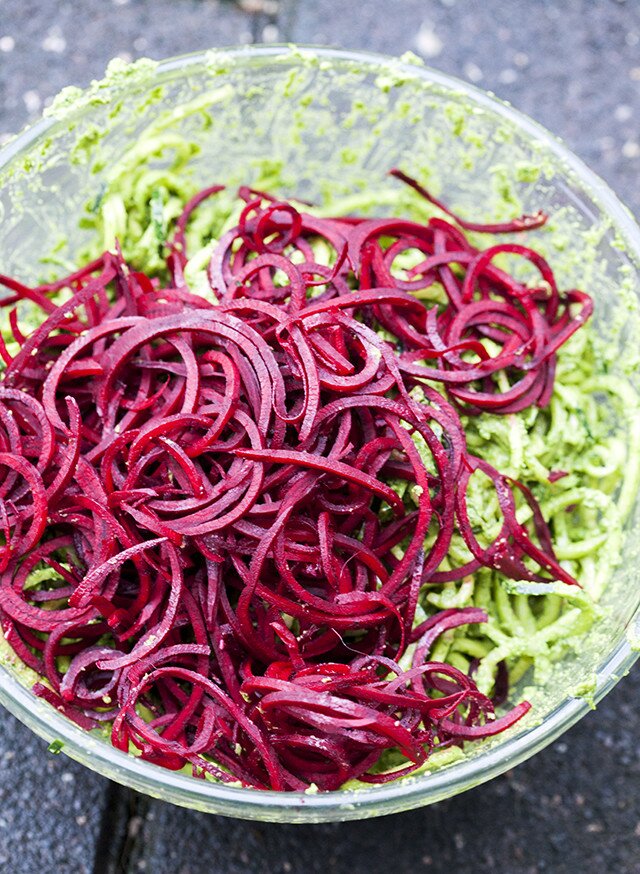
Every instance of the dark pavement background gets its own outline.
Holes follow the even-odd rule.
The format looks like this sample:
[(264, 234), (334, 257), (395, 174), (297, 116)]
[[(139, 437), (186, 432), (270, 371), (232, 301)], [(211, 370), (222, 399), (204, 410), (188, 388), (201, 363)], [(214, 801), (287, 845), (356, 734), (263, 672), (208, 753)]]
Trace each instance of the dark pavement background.
[[(471, 792), (423, 810), (369, 822), (301, 827), (244, 823), (198, 814), (146, 799), (113, 785), (61, 756), (56, 756), (5, 712), (0, 715), (0, 871), (15, 874), (132, 874), (146, 871), (155, 874), (315, 874), (376, 874), (386, 872), (548, 874), (640, 874), (640, 671), (636, 670), (591, 714), (553, 746), (513, 772)], [(36, 117), (59, 88), (101, 76), (110, 57), (162, 57), (212, 46), (255, 41), (324, 43), (400, 54), (411, 49), (431, 64), (497, 93), (550, 128), (607, 180), (634, 211), (640, 211), (640, 15), (639, 0), (297, 0), (0, 0), (0, 141)]]

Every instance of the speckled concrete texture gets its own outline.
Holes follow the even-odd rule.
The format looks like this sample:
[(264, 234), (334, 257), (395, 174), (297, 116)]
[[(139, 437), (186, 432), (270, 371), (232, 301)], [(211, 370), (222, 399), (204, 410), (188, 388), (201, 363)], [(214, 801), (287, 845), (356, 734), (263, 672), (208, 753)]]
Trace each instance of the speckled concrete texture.
[[(184, 874), (315, 874), (376, 874), (386, 872), (549, 874), (640, 874), (640, 673), (636, 670), (590, 715), (552, 747), (500, 779), (431, 808), (381, 820), (340, 825), (291, 827), (234, 822), (141, 800), (123, 790), (108, 793), (109, 783), (60, 756), (54, 757), (29, 732), (3, 712), (0, 722), (0, 872), (60, 872)], [(83, 84), (101, 75), (109, 57), (160, 57), (222, 44), (276, 40), (334, 44), (398, 54), (411, 49), (431, 64), (497, 93), (553, 130), (607, 180), (633, 210), (640, 209), (640, 2), (633, 0), (263, 0), (0, 0), (0, 139), (35, 117), (63, 84)]]
[(3, 710), (0, 716), (0, 871), (9, 874), (72, 872), (76, 874), (92, 874), (95, 848), (107, 802), (107, 781), (64, 756), (48, 753), (46, 745)]

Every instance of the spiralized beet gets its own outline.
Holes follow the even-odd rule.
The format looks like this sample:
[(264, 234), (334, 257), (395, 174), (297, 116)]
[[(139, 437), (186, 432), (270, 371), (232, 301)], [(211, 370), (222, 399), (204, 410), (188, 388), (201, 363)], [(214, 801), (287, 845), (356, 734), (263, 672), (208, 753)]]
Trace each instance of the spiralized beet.
[[(422, 765), (434, 749), (499, 733), (516, 723), (530, 708), (525, 701), (496, 719), (493, 700), (478, 691), (471, 674), (429, 658), (440, 635), (460, 626), (487, 621), (487, 614), (475, 608), (441, 610), (421, 622), (415, 617), (423, 586), (461, 578), (484, 566), (513, 579), (577, 584), (554, 555), (551, 536), (532, 493), (468, 451), (459, 412), (504, 414), (550, 402), (557, 350), (591, 314), (591, 299), (579, 290), (559, 291), (549, 264), (531, 248), (510, 242), (477, 250), (462, 231), (498, 234), (538, 228), (547, 218), (542, 214), (492, 226), (463, 222), (403, 172), (392, 172), (452, 218), (418, 223), (404, 219), (318, 218), (265, 193), (242, 187), (240, 223), (219, 240), (207, 271), (215, 303), (191, 292), (185, 279), (187, 226), (193, 212), (223, 187), (208, 187), (187, 203), (168, 248), (169, 285), (128, 267), (118, 248), (57, 282), (32, 288), (0, 275), (13, 343), (0, 348), (5, 367), (0, 384), (0, 616), (6, 638), (21, 659), (43, 677), (33, 690), (85, 729), (110, 721), (114, 745), (162, 766), (257, 788), (335, 790), (352, 778), (375, 784), (404, 776)], [(481, 543), (470, 520), (467, 496), (472, 476), (489, 477), (504, 521), (492, 543)], [(528, 261), (541, 277), (534, 288), (524, 284), (494, 263), (504, 254)], [(462, 536), (470, 555), (463, 567), (442, 569), (454, 534)], [(24, 333), (14, 308), (24, 300), (43, 314), (39, 328)], [(532, 531), (516, 520), (516, 494), (532, 509)], [(398, 750), (398, 767), (381, 773), (375, 766), (385, 750)], [(437, 285), (446, 302), (426, 305), (414, 294)], [(423, 260), (402, 274), (394, 262), (411, 249)], [(503, 669), (494, 700), (505, 700), (508, 683)], [(317, 243), (332, 254), (330, 264), (316, 262)], [(398, 482), (409, 487), (411, 501), (398, 494)], [(69, 290), (64, 304), (54, 302), (61, 288)]]

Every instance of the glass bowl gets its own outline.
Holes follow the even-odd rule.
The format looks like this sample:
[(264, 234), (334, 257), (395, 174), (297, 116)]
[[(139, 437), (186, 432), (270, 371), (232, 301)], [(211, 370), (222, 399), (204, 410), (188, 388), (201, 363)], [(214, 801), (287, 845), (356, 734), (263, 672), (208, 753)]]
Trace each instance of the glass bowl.
[[(264, 46), (213, 51), (155, 63), (111, 64), (106, 79), (83, 92), (67, 88), (45, 118), (5, 146), (0, 153), (0, 264), (2, 271), (35, 282), (44, 271), (40, 256), (54, 252), (59, 264), (73, 260), (93, 232), (79, 226), (79, 219), (104, 191), (113, 162), (135, 148), (145, 148), (149, 163), (161, 169), (173, 155), (149, 145), (151, 135), (186, 138), (192, 143), (183, 168), (204, 186), (213, 182), (277, 180), (280, 190), (307, 200), (320, 199), (329, 191), (351, 197), (354, 208), (373, 196), (387, 211), (399, 197), (385, 173), (397, 164), (423, 179), (455, 209), (482, 221), (543, 209), (553, 215), (554, 233), (534, 232), (534, 245), (549, 252), (563, 287), (583, 286), (596, 294), (596, 328), (606, 334), (616, 322), (620, 362), (637, 353), (640, 231), (633, 218), (607, 186), (549, 132), (493, 96), (418, 63), (412, 55), (398, 61), (371, 54), (312, 48)], [(165, 770), (116, 750), (99, 737), (85, 733), (31, 693), (29, 683), (5, 644), (0, 652), (0, 702), (46, 741), (59, 740), (65, 753), (103, 775), (147, 794), (187, 807), (241, 818), (289, 822), (347, 820), (387, 814), (433, 803), (491, 779), (541, 750), (577, 721), (618, 682), (638, 657), (631, 643), (640, 636), (638, 501), (626, 532), (623, 559), (604, 595), (605, 618), (585, 637), (581, 652), (558, 663), (538, 698), (535, 719), (471, 751), (463, 760), (434, 772), (373, 788), (317, 794), (293, 794), (235, 788)]]

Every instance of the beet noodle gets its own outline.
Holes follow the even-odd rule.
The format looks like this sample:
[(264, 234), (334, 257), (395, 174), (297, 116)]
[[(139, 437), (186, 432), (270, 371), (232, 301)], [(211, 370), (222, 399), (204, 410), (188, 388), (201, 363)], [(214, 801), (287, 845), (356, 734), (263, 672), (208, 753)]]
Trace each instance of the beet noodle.
[[(478, 250), (463, 231), (502, 235), (542, 226), (544, 214), (486, 226), (461, 220), (403, 172), (392, 173), (446, 213), (448, 219), (318, 218), (269, 195), (242, 187), (240, 220), (214, 248), (208, 272), (214, 302), (191, 292), (185, 280), (189, 220), (222, 186), (207, 188), (187, 203), (168, 248), (166, 281), (134, 271), (116, 249), (55, 283), (32, 288), (0, 275), (13, 343), (3, 343), (0, 389), (0, 615), (5, 636), (19, 657), (42, 678), (33, 690), (86, 730), (110, 722), (114, 746), (164, 767), (266, 790), (338, 789), (348, 780), (383, 783), (421, 767), (435, 749), (492, 736), (514, 725), (530, 708), (525, 701), (497, 718), (495, 701), (505, 699), (508, 681), (501, 669), (495, 700), (480, 692), (471, 675), (429, 658), (440, 635), (488, 618), (477, 608), (440, 610), (421, 622), (415, 618), (421, 589), (489, 567), (514, 580), (576, 582), (557, 560), (547, 525), (531, 492), (468, 451), (460, 414), (510, 414), (551, 400), (557, 350), (592, 314), (592, 300), (579, 290), (560, 291), (549, 264), (533, 249), (510, 240)], [(470, 520), (467, 497), (474, 476), (489, 478), (502, 515), (502, 527), (491, 543), (480, 542)], [(454, 535), (462, 536), (470, 557), (460, 568), (441, 568)], [(18, 323), (26, 305), (41, 312), (40, 326), (28, 333)], [(530, 268), (534, 283), (525, 285), (504, 268), (515, 259)], [(398, 767), (382, 772), (375, 766), (384, 750), (398, 750)], [(532, 510), (531, 530), (516, 520), (517, 499)], [(424, 304), (415, 294), (438, 286), (444, 302)], [(401, 271), (395, 260), (411, 249), (418, 263)], [(333, 254), (330, 264), (316, 262), (317, 242)], [(400, 480), (409, 486), (413, 504), (393, 490)]]

